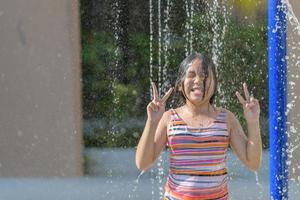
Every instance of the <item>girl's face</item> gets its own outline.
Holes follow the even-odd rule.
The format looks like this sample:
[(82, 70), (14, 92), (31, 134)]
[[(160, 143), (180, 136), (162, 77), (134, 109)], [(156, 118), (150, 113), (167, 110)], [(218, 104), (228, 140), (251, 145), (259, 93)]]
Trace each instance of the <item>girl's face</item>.
[[(202, 67), (202, 62), (201, 60), (197, 58), (190, 65), (186, 72), (185, 78), (183, 84), (185, 93), (187, 98), (194, 103), (202, 103), (206, 101), (210, 102), (209, 101), (210, 97), (214, 94), (214, 85), (215, 85), (213, 77), (212, 71), (209, 67), (208, 72), (208, 76), (206, 80), (205, 89), (203, 90), (204, 86), (203, 82), (205, 78), (205, 74)], [(203, 92), (205, 92), (205, 96), (203, 99)]]

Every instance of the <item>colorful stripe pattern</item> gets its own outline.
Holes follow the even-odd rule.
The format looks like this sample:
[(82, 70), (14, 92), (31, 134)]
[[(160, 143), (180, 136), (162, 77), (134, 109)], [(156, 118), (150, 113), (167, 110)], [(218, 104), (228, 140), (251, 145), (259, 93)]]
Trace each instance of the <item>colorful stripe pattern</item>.
[(165, 191), (164, 200), (227, 200), (228, 198), (227, 178), (226, 153), (229, 142), (229, 136), (226, 123), (226, 112), (222, 110), (219, 112), (215, 121), (207, 127), (199, 128), (192, 127), (186, 124), (173, 108), (171, 109), (172, 115), (171, 114), (172, 119), (168, 127), (168, 143), (170, 154), (170, 164), (169, 175), (165, 187)]

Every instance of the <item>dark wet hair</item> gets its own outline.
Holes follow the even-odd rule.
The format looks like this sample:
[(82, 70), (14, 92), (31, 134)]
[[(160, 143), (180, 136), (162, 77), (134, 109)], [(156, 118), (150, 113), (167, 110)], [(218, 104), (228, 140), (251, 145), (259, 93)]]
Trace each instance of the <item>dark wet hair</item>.
[[(178, 73), (177, 79), (175, 83), (175, 96), (179, 97), (178, 101), (178, 105), (176, 106), (181, 106), (185, 104), (186, 103), (186, 99), (188, 99), (185, 93), (183, 85), (186, 75), (186, 73), (191, 63), (196, 59), (200, 59), (202, 63), (202, 69), (205, 75), (205, 77), (203, 81), (203, 99), (205, 96), (206, 90), (205, 92), (206, 85), (206, 81), (208, 77), (209, 71), (211, 69), (213, 74), (213, 78), (215, 83), (214, 89), (214, 93), (209, 100), (210, 104), (213, 104), (216, 94), (217, 83), (215, 67), (211, 59), (204, 54), (202, 53), (193, 52), (181, 62)], [(179, 90), (181, 86), (182, 90), (180, 92)]]

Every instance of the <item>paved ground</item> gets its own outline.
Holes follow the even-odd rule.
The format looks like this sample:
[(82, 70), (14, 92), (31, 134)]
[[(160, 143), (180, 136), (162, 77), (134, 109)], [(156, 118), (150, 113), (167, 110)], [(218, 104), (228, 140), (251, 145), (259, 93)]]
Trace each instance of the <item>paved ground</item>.
[[(72, 179), (0, 179), (0, 199), (3, 200), (78, 200), (100, 200), (104, 199), (117, 200), (136, 199), (143, 200), (155, 200), (159, 199), (159, 188), (156, 186), (159, 185), (157, 181), (152, 182), (149, 178), (141, 178), (137, 184), (135, 177), (118, 178), (118, 177), (111, 178), (97, 177), (82, 177), (84, 178)], [(231, 200), (265, 200), (269, 199), (269, 188), (267, 182), (261, 181), (257, 184), (257, 182), (245, 180), (237, 179), (229, 181), (230, 194)], [(299, 200), (299, 195), (300, 185), (292, 184), (294, 185), (290, 185), (290, 200)]]
[[(1, 179), (0, 184), (0, 199), (7, 200), (54, 200), (100, 200), (105, 199), (116, 200), (135, 199), (144, 200), (159, 199), (159, 185), (158, 181), (153, 181), (153, 185), (151, 179), (141, 177), (137, 184), (135, 177), (125, 177), (120, 178), (116, 177), (112, 178), (96, 177), (83, 177), (85, 178), (73, 179)], [(258, 186), (254, 181), (241, 180), (230, 181), (231, 199), (255, 200), (260, 199), (268, 199), (268, 190), (267, 183), (261, 181)]]
[[(87, 176), (79, 178), (4, 178), (0, 179), (0, 200), (100, 200), (104, 199), (117, 200), (156, 200), (160, 199), (160, 192), (163, 193), (163, 186), (166, 179), (165, 174), (160, 181), (151, 177), (151, 170), (147, 171), (138, 178), (139, 172), (134, 165), (134, 150), (105, 150), (93, 150), (87, 153), (90, 157), (91, 164), (89, 173), (94, 176)], [(257, 174), (251, 172), (241, 165), (232, 152), (229, 152), (228, 156), (229, 180), (230, 200), (265, 200), (269, 199), (268, 153), (264, 151), (262, 165)], [(300, 183), (291, 183), (289, 186), (289, 200), (298, 200), (300, 191)], [(153, 166), (152, 174), (159, 174), (159, 170)], [(164, 160), (166, 155), (161, 158)], [(167, 168), (164, 163), (164, 168)]]

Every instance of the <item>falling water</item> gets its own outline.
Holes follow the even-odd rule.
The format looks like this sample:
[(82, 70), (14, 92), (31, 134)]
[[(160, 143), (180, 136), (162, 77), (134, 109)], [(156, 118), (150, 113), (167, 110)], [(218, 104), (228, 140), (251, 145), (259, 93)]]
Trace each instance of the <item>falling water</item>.
[[(153, 80), (153, 35), (153, 7), (152, 0), (149, 0), (149, 10), (150, 16), (149, 14), (150, 30), (150, 45), (149, 49), (150, 53), (149, 63), (150, 69), (150, 82), (154, 81)], [(151, 183), (152, 199), (153, 199), (154, 184), (153, 175), (153, 169), (151, 169)], [(150, 93), (150, 98), (153, 99), (153, 93), (151, 85), (150, 84), (150, 89), (149, 87)], [(140, 175), (141, 177), (141, 173), (138, 178), (139, 179)]]
[(213, 42), (212, 49), (212, 59), (216, 67), (217, 69), (218, 67), (218, 63), (220, 51), (219, 52), (221, 43), (222, 45), (222, 40), (220, 40), (220, 31), (219, 33), (220, 28), (220, 24), (218, 20), (217, 12), (218, 10), (219, 4), (218, 0), (214, 0), (212, 6), (209, 6), (209, 13), (211, 17), (211, 24), (215, 24), (214, 25), (212, 29), (213, 33), (213, 37), (212, 44)]
[(286, 11), (287, 19), (288, 19), (290, 24), (294, 27), (293, 29), (295, 32), (296, 30), (299, 35), (300, 35), (300, 24), (298, 18), (296, 16), (290, 3), (289, 0), (281, 0), (282, 4), (287, 7), (285, 8), (287, 9)]
[(140, 178), (145, 172), (143, 169), (140, 174), (138, 176), (136, 180), (132, 183), (132, 187), (131, 191), (128, 195), (128, 199), (135, 199), (139, 198), (138, 194), (136, 194), (136, 192), (138, 188), (139, 184), (139, 180)]
[(263, 187), (261, 183), (259, 182), (258, 173), (256, 172), (254, 172), (255, 176), (256, 184), (259, 188), (259, 193), (258, 200), (263, 200)]
[(190, 19), (190, 24), (191, 24), (189, 28), (190, 28), (189, 30), (190, 32), (189, 31), (190, 37), (189, 41), (190, 49), (190, 54), (193, 50), (193, 43), (194, 39), (193, 26), (194, 10), (194, 0), (191, 0), (190, 11), (190, 15), (189, 13)]
[[(149, 13), (150, 30), (150, 36), (149, 53), (150, 51), (149, 56), (150, 54), (149, 59), (150, 75), (150, 82), (154, 81), (153, 80), (153, 9), (152, 0), (149, 0), (149, 11), (150, 15)], [(151, 84), (148, 85), (150, 85), (149, 87), (151, 99), (152, 99), (153, 95)]]
[(170, 37), (171, 35), (169, 26), (171, 7), (172, 9), (173, 4), (171, 0), (167, 0), (167, 5), (164, 11), (165, 16), (164, 19), (163, 40), (163, 53), (164, 57), (163, 76), (163, 80), (162, 91), (164, 92), (170, 88), (171, 86), (171, 84), (169, 80), (168, 79), (167, 75), (169, 64), (169, 59), (170, 41)]
[[(159, 30), (159, 39), (160, 37), (159, 44), (160, 48), (159, 49), (159, 58), (164, 58), (164, 64), (162, 67), (162, 78), (159, 83), (160, 83), (160, 94), (163, 95), (163, 94), (170, 85), (169, 81), (167, 79), (167, 69), (169, 66), (169, 59), (170, 37), (170, 31), (169, 26), (170, 14), (170, 10), (172, 6), (172, 4), (171, 0), (167, 0), (167, 4), (164, 8), (163, 16), (164, 20), (161, 19), (161, 15), (160, 11), (161, 7), (159, 5), (159, 23), (160, 21)], [(159, 193), (160, 199), (162, 199), (164, 194), (163, 179), (164, 181), (165, 176), (163, 166), (163, 162), (162, 155), (160, 155), (158, 159), (157, 165), (158, 173), (157, 178), (159, 185)], [(160, 67), (162, 64), (160, 59), (160, 61)], [(160, 0), (159, 3), (161, 3)], [(161, 73), (161, 71), (158, 72)]]
[[(158, 75), (157, 73), (158, 81), (158, 85), (159, 95), (162, 96), (167, 89), (171, 86), (170, 80), (168, 79), (167, 72), (169, 65), (169, 51), (171, 47), (170, 40), (171, 34), (169, 26), (170, 16), (170, 12), (174, 3), (170, 0), (166, 0), (166, 5), (163, 4), (161, 0), (157, 0), (157, 34), (158, 50), (157, 54), (158, 66)], [(217, 66), (219, 59), (221, 55), (221, 50), (226, 30), (227, 22), (228, 12), (225, 6), (216, 0), (214, 0), (213, 6), (209, 11), (209, 15), (213, 16), (211, 23), (215, 24), (214, 25), (213, 33), (214, 37), (212, 42), (213, 44), (213, 58), (216, 65)], [(197, 38), (194, 37), (194, 33), (193, 22), (194, 18), (195, 4), (194, 0), (189, 1), (185, 0), (185, 9), (186, 13), (185, 28), (185, 32), (184, 36), (185, 42), (184, 46), (185, 50), (185, 55), (188, 56), (193, 50), (193, 43)], [(150, 56), (149, 60), (150, 74), (150, 81), (152, 81), (154, 76), (153, 71), (154, 64), (153, 62), (154, 54), (153, 50), (154, 42), (154, 23), (155, 25), (154, 16), (154, 2), (151, 0), (149, 0), (149, 8), (150, 16), (149, 14), (150, 28)], [(162, 155), (158, 159), (156, 167), (158, 172), (156, 177), (154, 179), (155, 172), (153, 168), (151, 168), (152, 200), (154, 197), (154, 189), (156, 181), (158, 181), (159, 189), (159, 195), (161, 199), (163, 196), (163, 187), (162, 183), (165, 177), (163, 168), (163, 164)], [(220, 22), (217, 17), (217, 12), (222, 12), (224, 19), (225, 23)], [(151, 96), (152, 100), (152, 90), (150, 86)]]
[[(299, 83), (299, 74), (298, 70), (300, 66), (300, 58), (299, 54), (300, 46), (299, 38), (300, 34), (300, 24), (298, 19), (295, 14), (292, 6), (289, 0), (282, 0), (283, 7), (285, 7), (289, 30), (292, 32), (288, 34), (289, 47), (288, 45), (289, 54), (286, 58), (288, 62), (295, 63), (292, 65), (287, 67), (290, 75), (289, 86), (289, 101), (287, 105), (287, 114), (291, 111), (297, 109), (296, 102), (298, 101), (297, 88), (296, 83)], [(299, 147), (300, 139), (298, 132), (299, 120), (300, 115), (296, 112), (294, 117), (289, 116), (288, 127), (289, 148), (288, 149), (288, 159), (287, 164), (289, 168), (290, 179), (289, 180), (289, 196), (299, 196), (300, 180), (300, 162), (295, 157), (299, 151)], [(292, 71), (293, 69), (293, 73), (289, 72)], [(295, 37), (296, 39), (292, 38)]]
[[(212, 42), (212, 59), (217, 71), (218, 71), (220, 57), (222, 56), (222, 49), (225, 35), (228, 22), (229, 13), (231, 9), (231, 8), (228, 9), (224, 3), (220, 2), (217, 0), (213, 0), (212, 5), (208, 5), (208, 14), (210, 17), (210, 22), (212, 26), (213, 37)], [(217, 91), (220, 96), (223, 97), (223, 90), (221, 82), (218, 87)], [(225, 99), (224, 98), (220, 98), (220, 103), (224, 103)], [(223, 14), (222, 19), (221, 18), (217, 16), (221, 13)], [(223, 23), (221, 20), (224, 20)]]
[(120, 16), (120, 10), (119, 6), (118, 1), (114, 1), (112, 7), (114, 15), (113, 27), (112, 27), (114, 39), (115, 41), (116, 47), (114, 51), (114, 56), (115, 58), (112, 64), (111, 63), (112, 69), (111, 67), (112, 76), (112, 80), (110, 83), (111, 93), (113, 97), (113, 103), (112, 101), (113, 106), (112, 107), (113, 111), (111, 113), (112, 117), (110, 118), (114, 120), (111, 120), (110, 129), (107, 131), (112, 134), (116, 134), (117, 132), (117, 130), (115, 128), (115, 117), (117, 116), (113, 115), (116, 113), (117, 106), (119, 103), (119, 98), (117, 97), (115, 91), (116, 91), (117, 73), (119, 73), (114, 70), (117, 69), (118, 69), (120, 63), (118, 57), (119, 59), (120, 48), (118, 44), (119, 38), (119, 32), (121, 28), (119, 24)]
[[(149, 10), (150, 16), (149, 14), (150, 28), (150, 56), (149, 60), (150, 68), (150, 80), (152, 83), (153, 79), (153, 45), (154, 40), (153, 25), (153, 4), (152, 0), (149, 0)], [(154, 177), (154, 171), (152, 167), (151, 169), (151, 179), (150, 177), (151, 184), (151, 188), (152, 200), (154, 199), (154, 180), (153, 175)], [(150, 84), (150, 89), (151, 97), (149, 98), (153, 99), (153, 93), (151, 85)], [(139, 177), (141, 175), (140, 173)]]
[(185, 41), (185, 46), (184, 44), (185, 50), (185, 56), (187, 57), (193, 50), (193, 27), (192, 22), (193, 24), (194, 10), (194, 2), (193, 0), (191, 1), (185, 0), (185, 9), (187, 17), (186, 21), (185, 22), (185, 29), (186, 31), (184, 35)]
[[(158, 88), (159, 96), (162, 96), (164, 93), (171, 85), (170, 81), (167, 78), (167, 70), (169, 66), (169, 60), (170, 38), (170, 32), (169, 25), (170, 15), (170, 11), (173, 5), (171, 0), (167, 0), (167, 5), (163, 7), (161, 0), (157, 2), (157, 10), (158, 40), (158, 72), (157, 76), (158, 78), (158, 82), (157, 86)], [(151, 168), (151, 173), (152, 195), (152, 199), (156, 198), (155, 197), (154, 192), (154, 186), (156, 186), (155, 181), (158, 181), (159, 189), (159, 195), (162, 199), (164, 189), (162, 184), (165, 177), (163, 166), (163, 162), (161, 154), (157, 161), (156, 168), (157, 166), (157, 176), (153, 168)], [(150, 80), (152, 81), (154, 76), (153, 71), (154, 63), (153, 65), (153, 60), (154, 52), (153, 54), (154, 36), (154, 31), (153, 33), (154, 25), (154, 19), (153, 12), (154, 14), (153, 1), (149, 0), (150, 16), (149, 14), (150, 28), (150, 59), (149, 57), (150, 63)], [(153, 97), (152, 90), (150, 87), (151, 95), (151, 100)]]
[(162, 46), (162, 33), (161, 24), (162, 20), (161, 13), (161, 0), (158, 0), (158, 69), (159, 67), (158, 74), (158, 88), (159, 96), (161, 96), (161, 92), (162, 76), (161, 70), (162, 72), (161, 66), (162, 68), (161, 64), (162, 60), (161, 62)]

